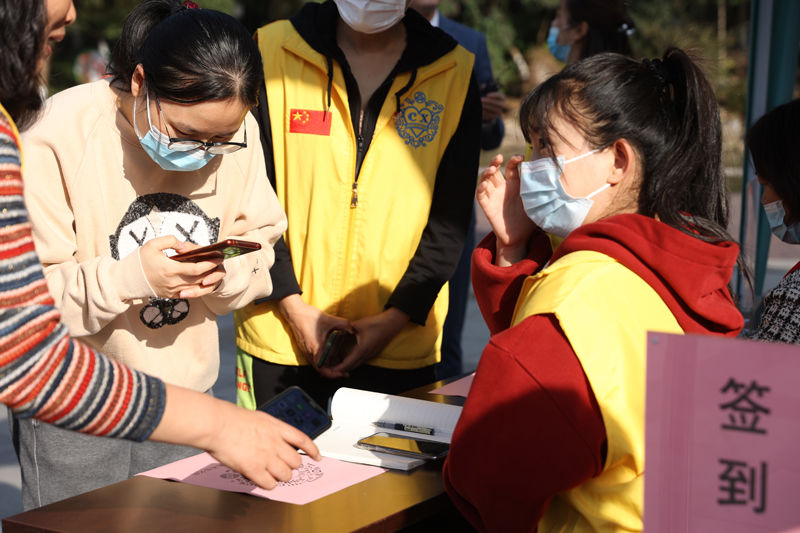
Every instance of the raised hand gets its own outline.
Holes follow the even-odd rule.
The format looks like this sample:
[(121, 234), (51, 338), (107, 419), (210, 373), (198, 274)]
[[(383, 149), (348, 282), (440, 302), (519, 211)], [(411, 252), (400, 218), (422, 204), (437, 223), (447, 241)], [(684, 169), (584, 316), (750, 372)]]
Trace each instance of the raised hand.
[(521, 260), (526, 254), (528, 241), (536, 226), (530, 219), (525, 212), (520, 195), (520, 183), (518, 166), (523, 161), (523, 157), (518, 155), (512, 156), (506, 165), (504, 177), (500, 169), (504, 157), (498, 153), (492, 160), (489, 166), (481, 173), (475, 197), (487, 218), (496, 237), (497, 247), (496, 265), (507, 266)]

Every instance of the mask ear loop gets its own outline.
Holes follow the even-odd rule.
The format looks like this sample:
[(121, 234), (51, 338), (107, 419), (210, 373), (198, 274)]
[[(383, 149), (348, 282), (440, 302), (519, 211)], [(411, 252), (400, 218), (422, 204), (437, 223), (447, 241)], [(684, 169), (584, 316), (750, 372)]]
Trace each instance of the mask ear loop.
[[(576, 161), (589, 156), (602, 150), (606, 148), (605, 146), (603, 147), (599, 147), (595, 149), (585, 153), (564, 161), (563, 165), (566, 166), (566, 164)], [(604, 190), (610, 187), (611, 183), (607, 183), (583, 198), (590, 199)], [(562, 172), (563, 174), (563, 167)]]
[(563, 164), (565, 165), (570, 163), (581, 159), (587, 157), (604, 149), (606, 147), (600, 147), (595, 149), (567, 160), (565, 160)]

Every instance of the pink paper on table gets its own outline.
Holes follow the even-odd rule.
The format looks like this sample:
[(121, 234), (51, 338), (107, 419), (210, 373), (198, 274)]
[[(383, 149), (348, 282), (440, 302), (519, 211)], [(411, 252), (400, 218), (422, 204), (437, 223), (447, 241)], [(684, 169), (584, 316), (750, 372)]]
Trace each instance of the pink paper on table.
[(430, 391), (428, 392), (431, 394), (437, 394), (446, 395), (467, 397), (473, 381), (475, 373), (474, 373)]
[(800, 346), (707, 336), (649, 333), (648, 340), (646, 417), (646, 454), (644, 531), (665, 531), (786, 532), (800, 527), (800, 506), (797, 499), (797, 480), (800, 475), (800, 456), (797, 452), (797, 443), (800, 438), (800, 389)]
[(279, 482), (276, 488), (268, 491), (259, 487), (243, 476), (220, 463), (206, 452), (138, 474), (157, 478), (177, 481), (226, 491), (247, 493), (264, 498), (294, 504), (305, 504), (385, 472), (384, 468), (344, 462), (324, 457), (317, 463), (303, 454), (303, 465), (294, 472), (292, 479), (287, 482)]

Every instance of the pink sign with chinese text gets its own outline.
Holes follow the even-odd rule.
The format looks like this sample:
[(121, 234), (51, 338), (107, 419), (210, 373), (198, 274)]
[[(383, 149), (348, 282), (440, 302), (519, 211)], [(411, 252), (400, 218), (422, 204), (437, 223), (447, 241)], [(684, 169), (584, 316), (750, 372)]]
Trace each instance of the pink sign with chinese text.
[(708, 336), (649, 333), (648, 341), (646, 417), (645, 531), (727, 532), (785, 532), (800, 528), (800, 503), (797, 487), (800, 476), (800, 455), (797, 444), (800, 439), (800, 346)]

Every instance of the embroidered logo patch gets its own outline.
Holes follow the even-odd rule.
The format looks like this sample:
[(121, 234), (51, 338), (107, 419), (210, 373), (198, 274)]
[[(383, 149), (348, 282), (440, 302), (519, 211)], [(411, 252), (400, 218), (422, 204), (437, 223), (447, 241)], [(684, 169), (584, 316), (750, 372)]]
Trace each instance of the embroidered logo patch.
[(435, 138), (439, 128), (440, 114), (445, 109), (443, 105), (433, 100), (428, 100), (423, 92), (417, 92), (410, 98), (406, 98), (396, 121), (396, 126), (398, 133), (405, 143), (416, 148), (424, 146)]

